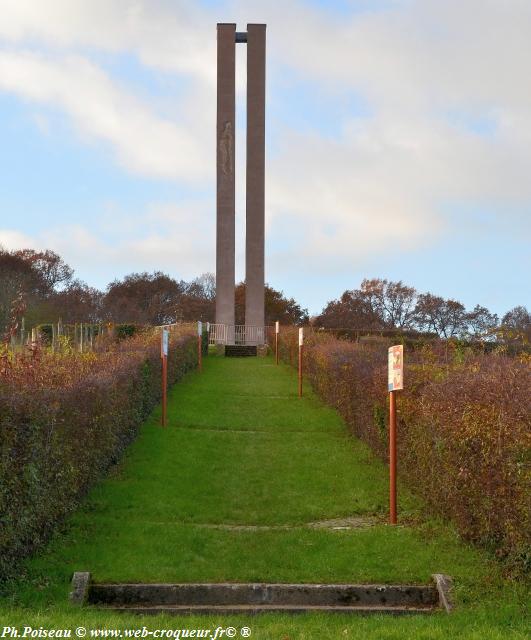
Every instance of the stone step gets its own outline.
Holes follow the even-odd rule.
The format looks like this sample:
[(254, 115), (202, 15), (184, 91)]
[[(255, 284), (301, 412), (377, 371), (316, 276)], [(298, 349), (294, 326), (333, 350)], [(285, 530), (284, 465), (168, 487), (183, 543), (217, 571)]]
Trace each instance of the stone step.
[(339, 611), (357, 613), (425, 613), (441, 608), (450, 610), (448, 592), (451, 587), (451, 579), (438, 573), (433, 576), (433, 583), (426, 585), (340, 584), (226, 583), (163, 583), (159, 584), (125, 583), (92, 583), (89, 573), (75, 573), (72, 583), (71, 601), (108, 609), (125, 610), (147, 614), (165, 612), (183, 613), (187, 612), (206, 613), (216, 612), (233, 613), (241, 612), (280, 611), (296, 613), (307, 611)]
[(257, 356), (257, 345), (225, 345), (225, 356), (230, 357), (240, 357)]
[(185, 584), (92, 584), (89, 595), (89, 602), (95, 604), (104, 604), (123, 605), (132, 603), (139, 604), (189, 605), (197, 604), (206, 605), (238, 605), (242, 604), (255, 605), (308, 605), (323, 606), (346, 605), (395, 605), (399, 606), (426, 605), (435, 605), (438, 601), (438, 595), (434, 585), (341, 585), (319, 584), (266, 584), (262, 583), (236, 584), (230, 583), (208, 584), (183, 583)]
[(318, 612), (323, 613), (344, 613), (361, 615), (382, 614), (399, 615), (428, 614), (434, 612), (437, 608), (429, 605), (419, 606), (353, 606), (347, 605), (343, 606), (289, 605), (165, 605), (143, 606), (134, 605), (122, 606), (108, 606), (100, 607), (100, 610), (104, 609), (109, 611), (131, 613), (145, 615), (256, 615), (262, 613), (282, 613), (297, 614)]

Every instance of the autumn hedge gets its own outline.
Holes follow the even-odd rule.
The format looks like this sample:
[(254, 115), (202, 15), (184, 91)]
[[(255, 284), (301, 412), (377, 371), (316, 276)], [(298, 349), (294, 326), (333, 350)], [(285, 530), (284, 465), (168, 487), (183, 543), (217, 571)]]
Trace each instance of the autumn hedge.
[[(399, 475), (424, 501), (430, 512), (453, 520), (465, 538), (488, 547), (507, 559), (518, 571), (529, 570), (531, 542), (531, 423), (531, 374), (528, 357), (512, 358), (502, 353), (477, 354), (454, 343), (437, 346), (405, 350), (405, 390), (401, 392), (398, 404), (398, 427)], [(384, 340), (369, 344), (356, 344), (327, 336), (311, 335), (305, 342), (304, 373), (321, 398), (339, 410), (354, 434), (364, 440), (382, 458), (387, 459), (388, 441), (387, 345)], [(281, 343), (281, 356), (294, 365), (297, 347), (295, 331), (283, 331)]]
[[(139, 426), (160, 398), (160, 340), (152, 331), (109, 346), (99, 353), (76, 354), (66, 349), (60, 355), (43, 350), (14, 356), (5, 353), (1, 359), (0, 386), (0, 582), (10, 576), (17, 562), (45, 540), (57, 525), (78, 503), (80, 498), (121, 456), (125, 448), (136, 436)], [(173, 332), (168, 365), (169, 382), (174, 383), (197, 362), (195, 330)]]

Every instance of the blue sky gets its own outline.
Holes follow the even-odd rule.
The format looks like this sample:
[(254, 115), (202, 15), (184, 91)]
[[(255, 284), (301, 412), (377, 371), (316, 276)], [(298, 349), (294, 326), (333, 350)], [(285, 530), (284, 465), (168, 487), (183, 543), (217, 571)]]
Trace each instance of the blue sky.
[[(243, 31), (247, 22), (268, 23), (266, 223), (267, 280), (295, 298), (314, 313), (367, 276), (400, 279), (422, 290), (461, 300), (470, 308), (479, 303), (501, 314), (520, 303), (530, 307), (531, 131), (531, 90), (527, 81), (531, 58), (531, 6), (518, 0), (470, 0), (336, 1), (311, 0), (208, 2), (153, 0), (90, 2), (83, 0), (0, 0), (3, 19), (0, 26), (0, 243), (9, 248), (51, 248), (62, 254), (85, 282), (100, 287), (132, 271), (161, 270), (185, 280), (215, 268), (215, 222), (215, 24), (234, 20)], [(237, 203), (237, 269), (240, 279), (244, 274), (245, 47), (238, 46)]]

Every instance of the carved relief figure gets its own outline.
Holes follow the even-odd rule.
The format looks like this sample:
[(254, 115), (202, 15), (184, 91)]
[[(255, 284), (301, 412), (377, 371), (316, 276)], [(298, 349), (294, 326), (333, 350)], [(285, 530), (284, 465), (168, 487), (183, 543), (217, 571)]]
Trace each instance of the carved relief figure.
[(222, 172), (226, 175), (232, 175), (233, 159), (233, 138), (232, 125), (230, 121), (226, 121), (224, 125), (220, 138), (220, 155)]

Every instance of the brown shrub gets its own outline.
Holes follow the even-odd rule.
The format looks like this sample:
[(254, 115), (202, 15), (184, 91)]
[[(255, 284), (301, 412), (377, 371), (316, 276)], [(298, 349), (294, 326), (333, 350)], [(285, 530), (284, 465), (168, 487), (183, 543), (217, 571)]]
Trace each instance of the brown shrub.
[[(520, 557), (520, 568), (529, 562), (529, 546), (531, 542), (531, 431), (530, 427), (531, 373), (528, 361), (499, 354), (479, 354), (461, 350), (458, 344), (432, 349), (425, 346), (414, 352), (406, 350), (405, 389), (398, 397), (398, 433), (399, 473), (414, 491), (422, 496), (428, 508), (434, 513), (453, 520), (464, 537), (493, 549), (501, 556)], [(376, 453), (386, 459), (388, 450), (387, 343), (356, 344), (310, 333), (305, 340), (305, 372), (315, 390), (325, 401), (338, 409), (355, 435), (367, 442)], [(280, 351), (284, 360), (296, 364), (297, 342), (295, 330), (283, 330)]]
[[(160, 339), (153, 330), (109, 346), (107, 352), (82, 354), (69, 353), (57, 354), (42, 350), (16, 355), (3, 353), (0, 374), (0, 579), (9, 576), (18, 561), (46, 539), (60, 520), (76, 506), (80, 498), (96, 480), (102, 477), (110, 465), (118, 461), (125, 448), (135, 436), (141, 423), (160, 398)], [(197, 362), (195, 333), (189, 330), (181, 331), (173, 329), (168, 362), (168, 381), (174, 383)]]

